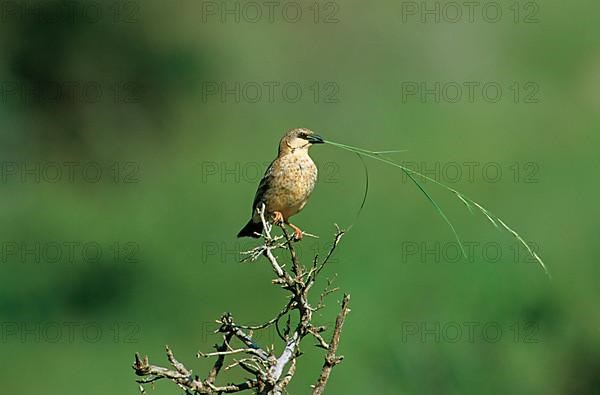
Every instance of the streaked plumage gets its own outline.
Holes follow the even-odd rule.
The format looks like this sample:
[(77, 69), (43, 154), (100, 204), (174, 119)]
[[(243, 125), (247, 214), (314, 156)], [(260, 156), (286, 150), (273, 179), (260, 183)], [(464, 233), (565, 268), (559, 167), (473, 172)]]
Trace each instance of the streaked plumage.
[(312, 144), (324, 143), (321, 138), (308, 129), (301, 128), (288, 131), (280, 141), (278, 155), (268, 168), (259, 184), (252, 207), (252, 217), (246, 226), (239, 232), (238, 237), (258, 237), (262, 230), (262, 225), (260, 217), (256, 211), (264, 202), (266, 209), (266, 218), (275, 222), (281, 221), (293, 227), (296, 239), (303, 237), (301, 230), (289, 222), (289, 218), (302, 210), (306, 204), (315, 186), (317, 179), (317, 168), (307, 152)]

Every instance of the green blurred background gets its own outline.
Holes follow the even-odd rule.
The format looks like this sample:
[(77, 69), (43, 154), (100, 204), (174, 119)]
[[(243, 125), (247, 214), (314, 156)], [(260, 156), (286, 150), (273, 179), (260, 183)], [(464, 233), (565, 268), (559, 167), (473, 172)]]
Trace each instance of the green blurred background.
[[(322, 176), (308, 207), (294, 222), (321, 239), (302, 241), (299, 248), (305, 261), (328, 248), (336, 223), (351, 228), (327, 272), (352, 299), (352, 311), (345, 326), (340, 351), (347, 359), (334, 371), (327, 390), (331, 394), (600, 394), (600, 339), (597, 190), (600, 65), (598, 1), (557, 1), (477, 3), (471, 22), (465, 5), (457, 18), (455, 4), (433, 3), (385, 1), (275, 2), (272, 20), (264, 3), (179, 1), (107, 2), (2, 2), (0, 77), (0, 154), (2, 158), (0, 300), (0, 379), (3, 394), (121, 394), (138, 392), (131, 365), (135, 351), (150, 355), (151, 363), (166, 364), (163, 348), (167, 343), (195, 373), (204, 374), (209, 362), (194, 358), (198, 349), (209, 350), (218, 339), (209, 334), (221, 312), (230, 311), (240, 322), (257, 323), (271, 318), (284, 302), (284, 293), (269, 284), (273, 275), (265, 263), (239, 264), (239, 251), (253, 244), (234, 237), (250, 215), (250, 206), (260, 175), (276, 152), (278, 139), (290, 127), (309, 126), (327, 139), (371, 149), (407, 149), (396, 157), (466, 193), (516, 227), (546, 261), (553, 278), (551, 282), (506, 233), (498, 232), (481, 215), (471, 215), (453, 196), (429, 183), (425, 184), (446, 210), (464, 240), (474, 246), (468, 259), (457, 260), (451, 232), (420, 192), (395, 169), (370, 161), (370, 196), (358, 221), (354, 221), (364, 188), (363, 168), (355, 155), (326, 145), (311, 149)], [(307, 394), (319, 371), (323, 355), (307, 342), (290, 393)], [(317, 318), (322, 323), (333, 322), (340, 293)], [(180, 393), (171, 383), (159, 383), (148, 393)], [(440, 95), (406, 91), (424, 83)], [(490, 83), (503, 89), (497, 101), (493, 89), (483, 94), (481, 87)], [(464, 82), (478, 83), (471, 101)], [(271, 332), (258, 339), (264, 345), (276, 340)], [(463, 86), (462, 97), (455, 101), (455, 86)]]

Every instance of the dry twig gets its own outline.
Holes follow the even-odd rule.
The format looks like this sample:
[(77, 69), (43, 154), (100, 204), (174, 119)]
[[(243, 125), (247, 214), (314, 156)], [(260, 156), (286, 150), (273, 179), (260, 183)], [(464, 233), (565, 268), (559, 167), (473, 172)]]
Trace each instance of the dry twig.
[[(272, 236), (273, 226), (265, 219), (264, 205), (259, 211), (264, 227), (263, 244), (245, 253), (245, 260), (255, 261), (261, 256), (266, 257), (276, 277), (272, 282), (290, 293), (290, 299), (276, 316), (263, 324), (252, 326), (236, 324), (231, 314), (224, 314), (218, 322), (220, 326), (216, 332), (222, 334), (223, 342), (215, 347), (216, 351), (208, 353), (198, 352), (197, 357), (215, 358), (215, 362), (205, 379), (201, 379), (177, 360), (168, 346), (166, 347), (167, 359), (173, 368), (167, 368), (149, 364), (147, 356), (143, 358), (137, 353), (133, 367), (136, 374), (142, 378), (136, 381), (140, 384), (140, 391), (144, 394), (144, 385), (163, 379), (174, 383), (187, 394), (215, 394), (234, 393), (250, 390), (262, 395), (280, 395), (284, 393), (296, 372), (300, 352), (299, 348), (303, 339), (308, 336), (316, 340), (317, 346), (327, 350), (322, 370), (313, 388), (313, 395), (322, 395), (333, 368), (344, 358), (336, 355), (344, 322), (349, 311), (349, 295), (344, 296), (341, 308), (336, 320), (331, 339), (328, 343), (321, 334), (327, 329), (322, 326), (314, 326), (312, 313), (324, 307), (324, 299), (339, 288), (331, 288), (332, 281), (328, 281), (327, 286), (320, 295), (318, 305), (313, 307), (308, 300), (309, 291), (316, 282), (319, 275), (330, 259), (344, 234), (343, 230), (337, 228), (334, 240), (328, 254), (321, 263), (316, 256), (309, 270), (302, 265), (294, 247), (292, 238), (283, 226), (283, 236)], [(259, 346), (252, 338), (252, 331), (266, 329), (274, 325), (285, 344), (280, 356), (275, 355), (274, 350)], [(215, 383), (220, 373), (238, 367), (253, 377), (237, 384), (217, 385)], [(279, 262), (274, 253), (278, 249), (289, 249), (292, 271), (288, 272)], [(300, 316), (295, 328), (290, 327), (289, 315), (296, 310)], [(287, 328), (282, 334), (279, 328), (279, 320), (288, 314)], [(239, 357), (223, 369), (226, 359)], [(242, 345), (234, 347), (230, 344), (234, 341)]]

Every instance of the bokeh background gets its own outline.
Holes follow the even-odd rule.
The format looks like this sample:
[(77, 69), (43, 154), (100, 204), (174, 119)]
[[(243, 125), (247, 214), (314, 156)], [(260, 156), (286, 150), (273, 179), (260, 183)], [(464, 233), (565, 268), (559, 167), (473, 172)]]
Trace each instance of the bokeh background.
[[(519, 230), (548, 264), (551, 281), (509, 235), (498, 231), (479, 215), (472, 215), (450, 194), (425, 182), (469, 245), (469, 259), (457, 259), (453, 235), (426, 199), (398, 170), (370, 161), (370, 196), (358, 220), (354, 219), (364, 191), (363, 167), (353, 154), (325, 145), (311, 149), (322, 176), (308, 207), (294, 221), (321, 239), (303, 241), (299, 247), (304, 260), (327, 250), (336, 224), (351, 228), (327, 272), (352, 299), (352, 311), (345, 326), (340, 351), (347, 358), (334, 372), (327, 389), (330, 394), (589, 394), (600, 392), (600, 342), (597, 179), (600, 115), (600, 51), (596, 1), (480, 2), (470, 17), (468, 7), (442, 2), (353, 1), (274, 3), (272, 17), (264, 3), (182, 1), (2, 2), (0, 31), (2, 98), (0, 108), (2, 259), (0, 266), (0, 381), (6, 394), (138, 393), (131, 365), (135, 351), (149, 355), (153, 363), (166, 364), (163, 347), (168, 343), (182, 361), (202, 375), (209, 363), (195, 358), (198, 349), (209, 350), (218, 339), (210, 334), (219, 315), (228, 310), (239, 320), (254, 324), (271, 318), (284, 302), (284, 293), (269, 284), (272, 274), (265, 263), (239, 264), (239, 251), (254, 244), (234, 237), (248, 217), (255, 188), (267, 164), (274, 158), (279, 137), (290, 127), (307, 126), (330, 140), (375, 150), (407, 149), (395, 157), (466, 193)], [(289, 393), (307, 393), (321, 366), (321, 353), (308, 343)], [(332, 297), (318, 320), (332, 323), (342, 293)], [(171, 383), (159, 383), (148, 393), (180, 393)], [(277, 341), (271, 332), (258, 339), (263, 345)], [(465, 82), (474, 84), (472, 98)]]

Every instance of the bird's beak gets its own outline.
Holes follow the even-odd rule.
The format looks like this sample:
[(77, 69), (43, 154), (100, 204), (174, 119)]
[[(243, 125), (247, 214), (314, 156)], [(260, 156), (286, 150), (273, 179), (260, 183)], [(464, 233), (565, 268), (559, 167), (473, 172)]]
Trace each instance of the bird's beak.
[(321, 136), (317, 135), (311, 135), (307, 137), (307, 141), (312, 144), (323, 144), (324, 142), (323, 138)]

